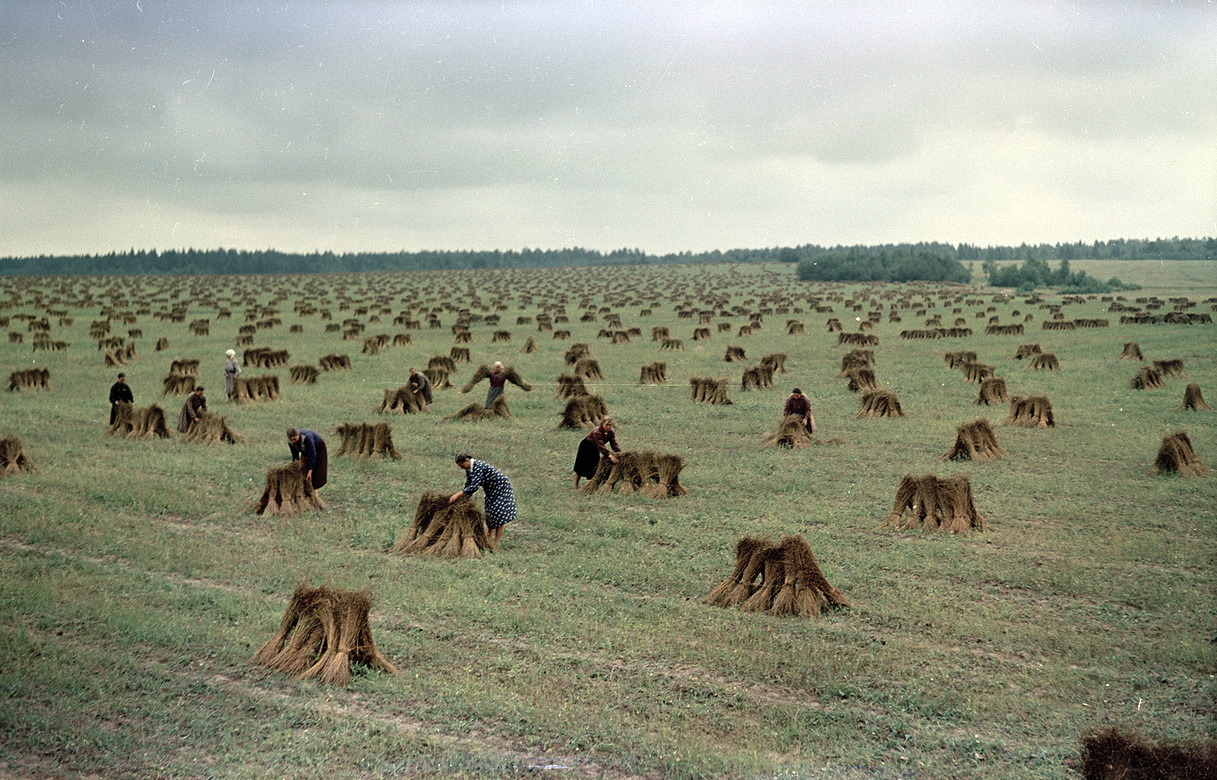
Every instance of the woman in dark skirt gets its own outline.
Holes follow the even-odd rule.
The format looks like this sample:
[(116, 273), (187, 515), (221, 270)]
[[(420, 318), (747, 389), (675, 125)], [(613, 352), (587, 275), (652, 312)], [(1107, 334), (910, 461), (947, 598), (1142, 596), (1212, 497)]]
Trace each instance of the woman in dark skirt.
[(581, 478), (591, 479), (599, 468), (602, 458), (607, 458), (615, 464), (619, 460), (613, 452), (622, 452), (616, 438), (613, 418), (606, 417), (580, 442), (574, 466), (574, 488), (578, 489)]

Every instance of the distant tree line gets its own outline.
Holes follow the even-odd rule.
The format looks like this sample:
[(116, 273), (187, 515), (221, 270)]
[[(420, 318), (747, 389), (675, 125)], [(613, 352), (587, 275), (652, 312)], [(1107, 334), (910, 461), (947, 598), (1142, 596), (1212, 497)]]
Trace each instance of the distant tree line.
[(636, 249), (623, 249), (606, 252), (575, 247), (552, 250), (535, 249), (472, 251), (370, 252), (337, 253), (333, 252), (289, 253), (274, 250), (196, 249), (174, 250), (132, 250), (101, 255), (43, 256), (20, 258), (0, 258), (0, 275), (159, 275), (252, 274), (294, 274), (542, 267), (567, 267), (675, 263), (746, 263), (778, 261), (778, 249), (739, 250), (651, 255)]
[[(842, 279), (928, 280), (967, 281), (961, 261), (1007, 261), (1084, 259), (1157, 260), (1196, 260), (1217, 258), (1217, 238), (1173, 239), (1122, 239), (1086, 243), (983, 247), (932, 242), (870, 246), (804, 246), (650, 254), (637, 249), (620, 249), (608, 252), (581, 248), (466, 251), (288, 253), (272, 250), (197, 249), (167, 250), (134, 250), (96, 255), (48, 255), (0, 258), (0, 275), (286, 274), (536, 267), (564, 267), (677, 263), (736, 263), (781, 262), (802, 264), (809, 260), (841, 269)], [(848, 268), (850, 258), (868, 270), (866, 276)]]
[(801, 281), (873, 281), (896, 282), (920, 281), (967, 282), (971, 280), (971, 272), (956, 259), (937, 252), (909, 249), (871, 249), (855, 247), (840, 251), (806, 253), (798, 262), (797, 275)]
[(1024, 243), (1017, 247), (992, 246), (983, 248), (967, 244), (959, 244), (956, 258), (962, 260), (977, 260), (1010, 261), (1035, 260), (1217, 260), (1217, 238), (1184, 238), (1174, 237), (1151, 239), (1119, 239), (1104, 241), (1029, 245)]
[(1116, 276), (1104, 282), (1082, 271), (1071, 271), (1069, 259), (1063, 259), (1054, 271), (1045, 260), (1029, 259), (1020, 265), (1016, 264), (998, 267), (994, 260), (986, 260), (983, 266), (987, 274), (990, 285), (1000, 287), (1012, 287), (1027, 291), (1046, 287), (1057, 288), (1061, 293), (1078, 294), (1106, 293), (1115, 291), (1140, 289), (1139, 285), (1125, 284)]

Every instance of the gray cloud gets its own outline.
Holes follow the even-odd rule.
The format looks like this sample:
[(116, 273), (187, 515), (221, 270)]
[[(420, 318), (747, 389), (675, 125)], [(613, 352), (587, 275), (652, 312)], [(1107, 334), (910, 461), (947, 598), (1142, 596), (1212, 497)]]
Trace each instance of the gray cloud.
[(966, 4), (692, 3), (275, 2), (94, 1), (57, 4), (7, 3), (0, 21), (1, 197), (0, 255), (180, 246), (346, 250), (544, 246), (639, 247), (652, 251), (786, 244), (933, 240), (1010, 243), (1217, 232), (1217, 64), (1212, 58), (1217, 32), (1207, 7), (1135, 2)]

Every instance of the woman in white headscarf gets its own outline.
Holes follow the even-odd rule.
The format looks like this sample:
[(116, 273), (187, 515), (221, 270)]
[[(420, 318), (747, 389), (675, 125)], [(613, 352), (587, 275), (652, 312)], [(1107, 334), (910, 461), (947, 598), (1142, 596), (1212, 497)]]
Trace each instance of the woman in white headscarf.
[(484, 407), (489, 409), (497, 398), (503, 394), (505, 382), (508, 380), (502, 362), (496, 361), (493, 365), (488, 377), (489, 383), (489, 387)]
[(235, 358), (235, 350), (230, 349), (226, 351), (226, 359), (223, 369), (225, 378), (226, 394), (229, 399), (233, 397), (234, 378), (241, 376), (241, 369), (239, 364)]

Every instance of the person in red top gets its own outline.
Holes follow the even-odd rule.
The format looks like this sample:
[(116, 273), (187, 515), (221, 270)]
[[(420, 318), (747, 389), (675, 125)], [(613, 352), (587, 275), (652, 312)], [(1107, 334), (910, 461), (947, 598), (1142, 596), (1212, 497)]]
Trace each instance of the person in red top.
[(784, 416), (797, 415), (802, 419), (804, 426), (809, 433), (815, 433), (815, 421), (813, 416), (809, 397), (796, 387), (786, 400), (783, 412)]
[(599, 467), (603, 457), (615, 463), (619, 460), (613, 452), (620, 453), (621, 449), (617, 441), (612, 417), (606, 417), (580, 442), (574, 466), (574, 488), (578, 489), (581, 477), (591, 479)]

